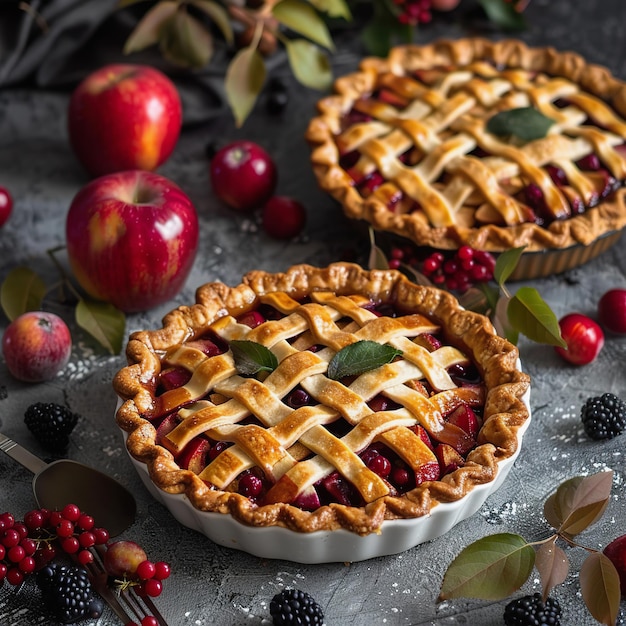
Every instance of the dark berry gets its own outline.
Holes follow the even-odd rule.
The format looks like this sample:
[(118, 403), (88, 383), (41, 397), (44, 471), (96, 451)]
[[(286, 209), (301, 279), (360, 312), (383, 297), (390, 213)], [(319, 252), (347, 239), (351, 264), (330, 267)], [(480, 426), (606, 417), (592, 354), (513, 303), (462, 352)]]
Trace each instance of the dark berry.
[(593, 397), (586, 400), (581, 409), (581, 417), (585, 432), (593, 440), (611, 439), (622, 433), (626, 426), (626, 403), (618, 397), (611, 393), (605, 393), (601, 396)]
[(278, 626), (322, 625), (324, 622), (324, 617), (322, 609), (318, 603), (307, 593), (296, 589), (286, 589), (274, 596), (270, 603), (270, 613), (273, 619), (273, 623)]
[(78, 415), (73, 413), (66, 407), (53, 403), (44, 403), (38, 402), (28, 407), (24, 416), (25, 424), (42, 446), (47, 449), (54, 451), (61, 451), (66, 449), (69, 443), (69, 435), (77, 424)]
[(102, 612), (103, 606), (101, 601), (95, 594), (91, 586), (86, 570), (80, 567), (62, 565), (57, 563), (51, 563), (40, 570), (37, 576), (37, 582), (41, 590), (44, 603), (53, 617), (63, 623), (72, 623), (80, 621), (89, 617), (98, 618)]
[(277, 115), (283, 112), (287, 105), (289, 100), (289, 95), (287, 87), (283, 81), (279, 78), (274, 78), (269, 82), (267, 90), (267, 98), (266, 103), (268, 114)]
[(504, 613), (504, 622), (506, 626), (538, 626), (542, 625), (559, 626), (560, 624), (561, 608), (557, 600), (549, 597), (544, 604), (541, 594), (536, 593), (532, 595), (527, 595), (513, 600), (506, 605)]

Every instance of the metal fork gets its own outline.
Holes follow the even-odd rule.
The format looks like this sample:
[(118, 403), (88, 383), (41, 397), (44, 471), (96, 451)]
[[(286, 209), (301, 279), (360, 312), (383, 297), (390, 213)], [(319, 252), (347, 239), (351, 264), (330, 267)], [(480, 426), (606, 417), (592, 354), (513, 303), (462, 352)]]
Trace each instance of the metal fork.
[(168, 626), (167, 622), (149, 596), (143, 597), (137, 594), (133, 586), (117, 591), (112, 589), (108, 584), (108, 575), (104, 567), (103, 560), (104, 549), (101, 545), (90, 549), (94, 557), (93, 561), (85, 566), (93, 586), (125, 625), (134, 622), (140, 623), (144, 617), (152, 616), (156, 619), (159, 626)]

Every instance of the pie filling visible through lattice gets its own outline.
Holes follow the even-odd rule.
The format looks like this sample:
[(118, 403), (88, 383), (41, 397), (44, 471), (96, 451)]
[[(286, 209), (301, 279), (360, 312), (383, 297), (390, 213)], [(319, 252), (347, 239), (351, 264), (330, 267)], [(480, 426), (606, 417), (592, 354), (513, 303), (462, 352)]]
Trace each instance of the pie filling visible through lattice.
[(114, 389), (125, 400), (117, 415), (118, 424), (130, 433), (126, 445), (133, 456), (147, 464), (153, 482), (170, 493), (185, 493), (197, 509), (232, 514), (237, 520), (256, 525), (280, 525), (300, 531), (345, 528), (361, 534), (377, 531), (384, 519), (423, 516), (438, 502), (458, 500), (477, 484), (493, 481), (499, 460), (510, 456), (518, 447), (517, 430), (529, 416), (521, 398), (528, 388), (528, 377), (518, 369), (518, 350), (495, 333), (486, 317), (463, 310), (449, 293), (412, 284), (397, 271), (365, 271), (351, 264), (334, 264), (325, 269), (297, 265), (284, 274), (249, 273), (236, 289), (216, 282), (199, 288), (195, 306), (178, 308), (166, 316), (163, 329), (133, 333), (127, 348), (129, 364), (115, 376)]
[[(480, 249), (499, 251), (524, 244), (530, 250), (588, 244), (603, 233), (621, 229), (626, 223), (623, 182), (626, 178), (626, 85), (612, 77), (606, 69), (591, 65), (573, 53), (558, 53), (550, 48), (532, 49), (517, 41), (490, 42), (479, 38), (394, 48), (387, 59), (369, 58), (361, 63), (359, 71), (336, 80), (336, 94), (319, 101), (320, 115), (312, 120), (307, 131), (314, 171), (322, 188), (340, 201), (349, 217), (365, 219), (378, 229), (396, 232), (421, 244), (450, 249), (465, 243)], [(511, 111), (534, 114), (515, 118)], [(495, 124), (496, 114), (509, 123)]]

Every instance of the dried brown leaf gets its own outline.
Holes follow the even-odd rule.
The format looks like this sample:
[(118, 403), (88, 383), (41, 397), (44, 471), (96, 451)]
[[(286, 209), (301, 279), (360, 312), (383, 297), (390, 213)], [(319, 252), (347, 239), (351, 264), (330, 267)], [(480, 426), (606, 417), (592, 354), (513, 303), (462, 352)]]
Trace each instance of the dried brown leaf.
[(565, 553), (556, 543), (556, 534), (550, 541), (541, 545), (537, 551), (535, 563), (536, 568), (539, 573), (541, 581), (544, 601), (546, 600), (552, 588), (564, 582), (567, 576), (569, 568), (569, 562)]
[(603, 625), (612, 626), (616, 624), (621, 595), (619, 574), (610, 560), (600, 552), (594, 552), (588, 556), (581, 566), (579, 578), (583, 599), (592, 616)]

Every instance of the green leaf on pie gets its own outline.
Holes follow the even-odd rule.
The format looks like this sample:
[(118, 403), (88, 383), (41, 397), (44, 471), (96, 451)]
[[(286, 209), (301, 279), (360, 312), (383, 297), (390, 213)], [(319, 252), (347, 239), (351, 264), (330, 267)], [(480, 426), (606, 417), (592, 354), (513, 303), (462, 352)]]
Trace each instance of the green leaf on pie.
[(519, 31), (523, 30), (527, 27), (527, 23), (521, 12), (515, 9), (513, 2), (509, 2), (502, 0), (479, 0), (479, 1), (489, 20), (502, 29), (512, 31)]
[(78, 325), (90, 335), (111, 354), (117, 354), (121, 353), (125, 329), (125, 314), (109, 303), (88, 299), (80, 299), (75, 309), (75, 318)]
[(24, 267), (18, 267), (9, 272), (4, 280), (0, 289), (0, 303), (4, 312), (11, 322), (25, 312), (40, 310), (46, 291), (46, 286), (42, 279), (31, 269)]
[(586, 558), (581, 567), (579, 577), (580, 585), (583, 599), (592, 616), (599, 622), (607, 626), (612, 626), (616, 624), (619, 611), (621, 594), (620, 587), (620, 577), (613, 563), (601, 552), (593, 552)]
[(272, 9), (272, 14), (281, 24), (329, 50), (334, 50), (334, 45), (330, 33), (325, 23), (315, 10), (309, 3), (302, 0), (282, 0), (275, 5)]
[(388, 260), (384, 252), (376, 243), (374, 230), (370, 227), (368, 231), (370, 243), (370, 251), (368, 261), (368, 269), (373, 270), (373, 269), (384, 270), (389, 269)]
[(296, 79), (304, 86), (321, 91), (329, 89), (332, 83), (332, 71), (330, 63), (327, 57), (318, 46), (305, 39), (296, 39), (292, 40), (285, 40), (285, 46), (288, 56), (289, 63)]
[(262, 57), (256, 49), (256, 40), (250, 46), (239, 51), (228, 66), (225, 81), (225, 88), (228, 101), (235, 118), (236, 126), (241, 127), (252, 110), (265, 81), (266, 71), (265, 65)]
[(236, 369), (242, 376), (251, 376), (261, 371), (273, 372), (278, 365), (278, 359), (269, 349), (261, 344), (247, 340), (230, 340), (230, 348), (233, 354)]
[(494, 271), (494, 278), (501, 287), (509, 278), (515, 269), (525, 249), (525, 245), (521, 247), (513, 248), (508, 250), (498, 255)]
[(361, 340), (347, 346), (338, 351), (330, 361), (327, 372), (328, 377), (335, 380), (339, 380), (344, 377), (359, 375), (391, 362), (397, 356), (401, 355), (402, 351), (391, 346), (368, 340)]
[(558, 320), (554, 313), (542, 298), (535, 288), (527, 287), (521, 287), (510, 300), (507, 307), (507, 317), (513, 329), (523, 334), (534, 342), (556, 346), (567, 347), (561, 336)]
[(124, 46), (124, 54), (128, 54), (142, 50), (158, 42), (161, 36), (165, 24), (172, 19), (178, 9), (178, 3), (170, 0), (160, 2), (147, 12), (129, 36)]
[(522, 107), (520, 108), (507, 110), (499, 112), (489, 119), (486, 126), (488, 131), (498, 136), (508, 137), (512, 135), (524, 141), (530, 141), (545, 137), (550, 127), (554, 124), (554, 120), (547, 117), (533, 107)]
[(159, 39), (161, 52), (167, 60), (180, 67), (198, 69), (206, 65), (213, 55), (213, 37), (200, 21), (184, 10), (179, 10), (173, 17), (162, 25)]
[(535, 567), (539, 573), (542, 586), (543, 597), (547, 598), (552, 588), (562, 583), (566, 580), (569, 569), (569, 562), (565, 553), (556, 543), (556, 534), (548, 542), (541, 544), (536, 553)]
[(575, 536), (596, 522), (604, 513), (609, 501), (613, 475), (613, 471), (606, 471), (585, 477), (575, 477), (564, 482), (557, 489), (544, 503), (544, 515), (546, 519), (554, 528), (570, 536)]
[(190, 0), (190, 3), (202, 11), (211, 18), (211, 19), (219, 28), (223, 35), (225, 40), (228, 44), (232, 44), (234, 41), (234, 36), (232, 27), (228, 13), (220, 4), (211, 0)]
[(535, 549), (520, 536), (510, 533), (502, 533), (482, 538), (464, 548), (449, 566), (444, 576), (438, 600), (462, 597), (492, 600), (499, 600), (508, 596), (518, 589), (526, 582), (532, 571), (535, 560)]

